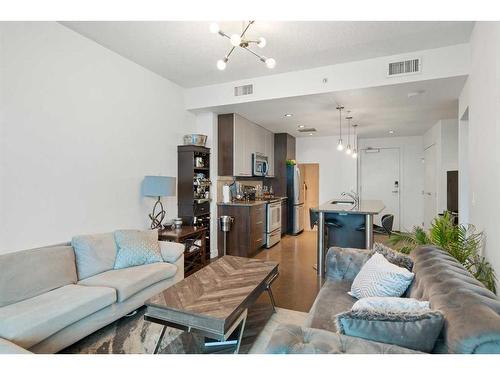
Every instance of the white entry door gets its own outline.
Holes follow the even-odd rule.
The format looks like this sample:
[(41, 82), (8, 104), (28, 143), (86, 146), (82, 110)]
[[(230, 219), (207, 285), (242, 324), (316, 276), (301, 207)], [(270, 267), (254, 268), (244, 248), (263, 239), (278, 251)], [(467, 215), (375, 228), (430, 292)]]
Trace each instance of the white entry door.
[(366, 200), (381, 200), (386, 207), (380, 214), (374, 217), (374, 223), (380, 225), (381, 217), (385, 214), (390, 214), (394, 215), (393, 230), (400, 230), (400, 191), (401, 187), (400, 172), (400, 152), (399, 148), (388, 148), (384, 149), (369, 149), (361, 150), (360, 157), (360, 173), (359, 177), (360, 195), (361, 199)]
[(428, 229), (433, 220), (437, 215), (437, 196), (436, 192), (437, 184), (436, 152), (436, 146), (433, 145), (424, 150), (424, 189), (423, 193), (424, 197), (424, 228)]

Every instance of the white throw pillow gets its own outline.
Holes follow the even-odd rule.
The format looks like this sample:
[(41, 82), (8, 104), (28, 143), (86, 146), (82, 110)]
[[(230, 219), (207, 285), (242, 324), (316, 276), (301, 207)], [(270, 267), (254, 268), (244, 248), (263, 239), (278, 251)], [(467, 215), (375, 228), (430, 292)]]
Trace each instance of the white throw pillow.
[(358, 299), (366, 297), (400, 297), (406, 290), (413, 280), (414, 274), (406, 269), (397, 266), (391, 263), (381, 254), (375, 253), (364, 265), (352, 283), (350, 295)]
[(429, 301), (422, 301), (412, 298), (386, 297), (367, 297), (359, 300), (352, 306), (351, 311), (364, 311), (378, 313), (376, 312), (385, 313), (393, 313), (397, 314), (404, 313), (411, 313), (413, 314), (429, 312), (430, 310), (430, 306)]

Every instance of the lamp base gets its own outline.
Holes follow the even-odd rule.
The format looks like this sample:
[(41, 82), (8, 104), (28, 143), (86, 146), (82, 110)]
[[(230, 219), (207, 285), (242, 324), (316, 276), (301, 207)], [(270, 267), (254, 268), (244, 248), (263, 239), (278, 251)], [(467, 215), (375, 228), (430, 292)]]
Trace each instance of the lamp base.
[[(153, 208), (153, 210), (151, 214), (149, 214), (149, 218), (151, 219), (151, 224), (150, 228), (152, 229), (163, 228), (162, 223), (166, 215), (166, 212), (161, 201), (161, 197), (158, 197), (158, 199), (155, 204)], [(156, 213), (157, 209), (159, 209), (159, 213)]]

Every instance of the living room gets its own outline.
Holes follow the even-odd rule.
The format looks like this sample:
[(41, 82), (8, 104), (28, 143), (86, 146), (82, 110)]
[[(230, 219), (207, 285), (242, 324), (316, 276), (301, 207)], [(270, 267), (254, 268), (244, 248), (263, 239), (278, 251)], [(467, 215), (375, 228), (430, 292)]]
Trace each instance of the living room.
[[(346, 9), (347, 21), (312, 12), (297, 20), (298, 4), (279, 17), (280, 7), (251, 21), (218, 7), (196, 16), (189, 5), (177, 16), (164, 9), (123, 13), (109, 18), (99, 8), (72, 14), (37, 7), (6, 10), (0, 22), (0, 180), (0, 354), (135, 354), (172, 354), (142, 358), (190, 358), (179, 354), (335, 354), (403, 354), (411, 363), (415, 353), (500, 354), (500, 302), (497, 296), (500, 262), (495, 193), (500, 184), (496, 145), (499, 122), (498, 82), (500, 25), (486, 9), (451, 16), (437, 13), (431, 22), (424, 12), (409, 20), (406, 14), (378, 15)], [(239, 356), (257, 358), (255, 366), (283, 364), (283, 356)], [(16, 367), (21, 358), (45, 356), (4, 356)]]

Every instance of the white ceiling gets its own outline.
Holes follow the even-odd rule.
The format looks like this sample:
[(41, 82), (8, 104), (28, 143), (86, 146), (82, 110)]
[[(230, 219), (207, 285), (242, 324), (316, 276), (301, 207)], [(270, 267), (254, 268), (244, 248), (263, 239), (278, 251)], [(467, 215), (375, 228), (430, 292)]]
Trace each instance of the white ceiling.
[[(333, 21), (327, 22), (256, 22), (247, 35), (251, 37), (265, 36), (269, 44), (262, 50), (256, 48), (257, 52), (276, 59), (278, 65), (272, 71), (245, 50), (235, 50), (225, 71), (217, 71), (215, 63), (229, 50), (229, 41), (208, 31), (209, 22), (195, 22), (163, 21), (159, 22), (117, 21), (87, 21), (85, 22), (60, 22), (66, 26), (129, 59), (185, 87), (193, 87), (218, 83), (333, 64), (444, 46), (468, 42), (474, 22), (368, 22), (364, 21), (348, 22)], [(237, 33), (241, 28), (241, 22), (221, 22), (220, 27), (228, 34)]]
[[(244, 117), (276, 133), (287, 132), (297, 137), (310, 135), (297, 132), (298, 124), (316, 128), (317, 132), (312, 136), (338, 135), (339, 115), (335, 108), (337, 104), (343, 105), (346, 110), (350, 110), (353, 117), (352, 124), (358, 124), (358, 134), (361, 138), (384, 137), (389, 136), (389, 130), (395, 130), (393, 136), (404, 136), (421, 135), (441, 119), (457, 118), (458, 110), (458, 98), (465, 82), (466, 76), (425, 81), (339, 92), (295, 97), (231, 105), (213, 108), (218, 113), (238, 113)], [(344, 132), (347, 123), (344, 119), (347, 114), (344, 110), (343, 115)], [(419, 95), (408, 97), (409, 93), (419, 93)], [(292, 113), (293, 117), (283, 117), (287, 113)]]

